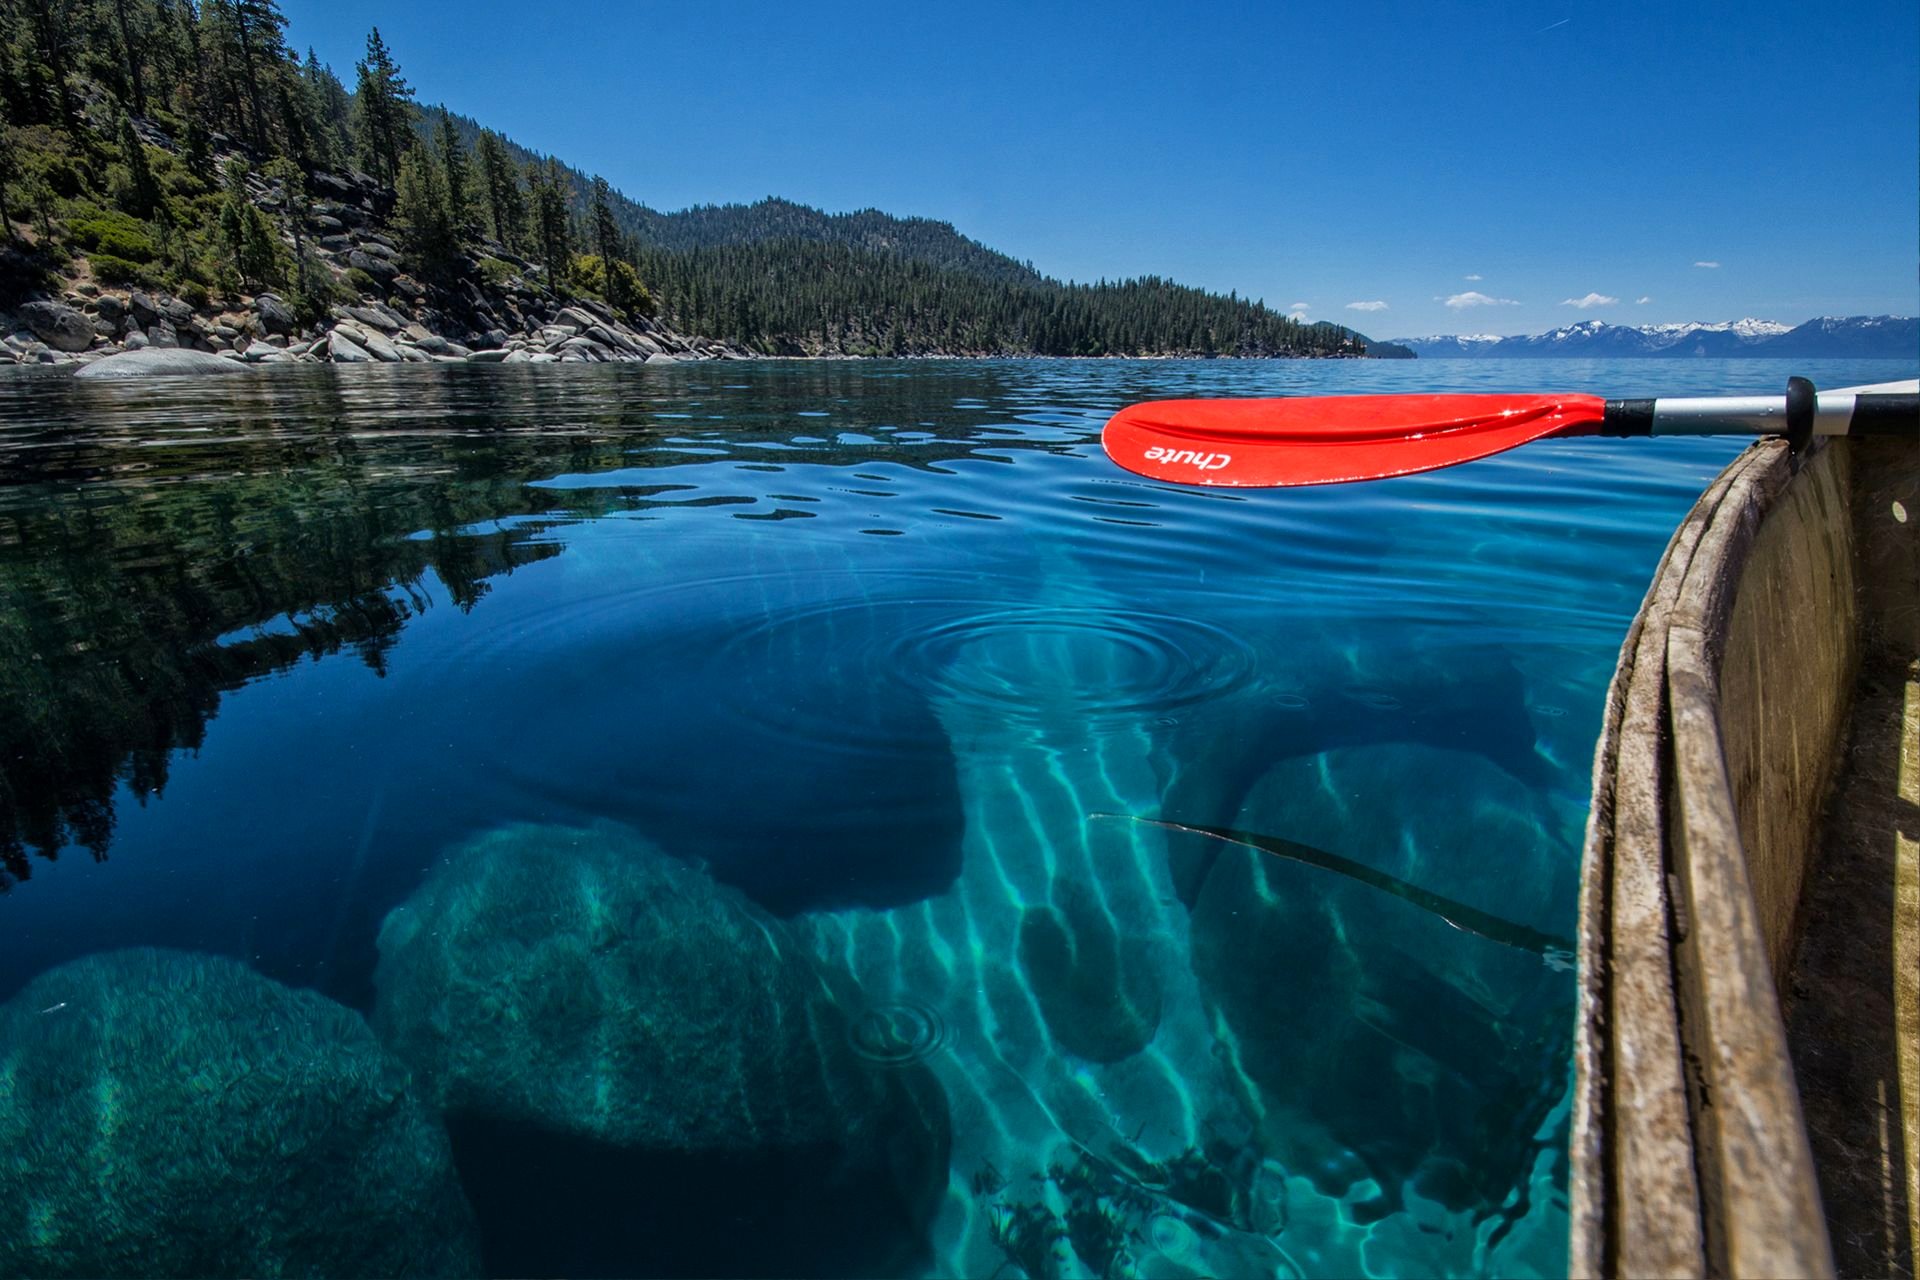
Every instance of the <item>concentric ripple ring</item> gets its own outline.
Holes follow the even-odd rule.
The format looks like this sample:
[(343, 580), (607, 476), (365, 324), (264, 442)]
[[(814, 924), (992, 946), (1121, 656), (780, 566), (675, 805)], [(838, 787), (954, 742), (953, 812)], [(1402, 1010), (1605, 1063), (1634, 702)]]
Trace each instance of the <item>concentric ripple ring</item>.
[(850, 1045), (856, 1054), (867, 1061), (886, 1067), (902, 1067), (923, 1061), (944, 1049), (951, 1036), (947, 1024), (937, 1010), (917, 1002), (904, 1001), (871, 1006), (852, 1021), (848, 1032)]

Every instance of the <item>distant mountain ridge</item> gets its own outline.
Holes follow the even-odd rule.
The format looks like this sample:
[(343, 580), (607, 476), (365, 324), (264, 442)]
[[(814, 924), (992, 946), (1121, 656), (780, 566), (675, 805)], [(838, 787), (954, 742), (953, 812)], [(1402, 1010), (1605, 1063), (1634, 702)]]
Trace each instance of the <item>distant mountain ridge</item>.
[(1596, 320), (1580, 322), (1537, 335), (1446, 335), (1392, 339), (1423, 358), (1546, 357), (1663, 357), (1920, 358), (1920, 319), (1886, 315), (1817, 318), (1796, 326), (1750, 318), (1727, 322), (1624, 326)]
[[(833, 214), (773, 195), (750, 204), (701, 205), (663, 213), (611, 189), (606, 195), (612, 216), (634, 251), (634, 264), (661, 299), (663, 316), (688, 332), (708, 333), (773, 354), (1180, 355), (1374, 355), (1398, 358), (1410, 353), (1376, 345), (1364, 333), (1330, 322), (1304, 322), (1237, 294), (1219, 295), (1156, 277), (1068, 284), (962, 234), (950, 222), (868, 209)], [(590, 203), (591, 178), (579, 169), (556, 162), (576, 209)], [(471, 118), (449, 112), (450, 122), (469, 151), (477, 145), (482, 126)], [(549, 159), (502, 136), (504, 150), (521, 166)], [(422, 111), (416, 127), (428, 138), (440, 108)]]
[[(773, 195), (750, 204), (705, 204), (671, 212), (659, 211), (612, 190), (610, 203), (620, 227), (645, 247), (673, 252), (754, 244), (777, 240), (839, 245), (859, 250), (897, 255), (904, 259), (1005, 284), (1041, 284), (1047, 281), (1037, 269), (961, 234), (951, 223), (923, 217), (902, 217), (871, 208), (836, 215)], [(589, 175), (562, 161), (561, 168), (577, 206), (587, 205), (591, 182)], [(472, 150), (483, 127), (469, 116), (448, 112), (464, 146)], [(548, 158), (503, 136), (506, 150), (521, 166)], [(421, 135), (427, 136), (437, 108), (421, 114)]]

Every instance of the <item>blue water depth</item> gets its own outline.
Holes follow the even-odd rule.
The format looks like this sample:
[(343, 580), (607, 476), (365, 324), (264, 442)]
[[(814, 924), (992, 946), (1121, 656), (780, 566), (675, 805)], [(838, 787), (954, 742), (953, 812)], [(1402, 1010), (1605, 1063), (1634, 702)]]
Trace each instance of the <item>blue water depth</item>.
[[(1186, 490), (1121, 473), (1097, 447), (1105, 417), (1141, 397), (1332, 392), (1567, 389), (1621, 395), (1770, 392), (1790, 371), (1767, 362), (1304, 362), (758, 363), (605, 369), (414, 368), (301, 371), (121, 387), (39, 375), (0, 382), (0, 1081), (0, 1133), (83, 1134), (108, 1172), (65, 1172), (53, 1137), (0, 1178), (0, 1256), (27, 1268), (265, 1271), (275, 1258), (315, 1271), (1080, 1276), (1558, 1274), (1566, 1267), (1566, 1131), (1574, 988), (1569, 959), (1591, 752), (1616, 651), (1673, 526), (1738, 441), (1563, 441), (1400, 481), (1293, 491)], [(140, 1217), (197, 1178), (192, 1194), (273, 1229)], [(1909, 374), (1867, 361), (1794, 369), (1832, 386)], [(273, 1153), (274, 1194), (247, 1195), (250, 1144)], [(184, 1104), (226, 1079), (276, 1103)], [(351, 1141), (307, 1132), (321, 1113), (362, 1117)]]

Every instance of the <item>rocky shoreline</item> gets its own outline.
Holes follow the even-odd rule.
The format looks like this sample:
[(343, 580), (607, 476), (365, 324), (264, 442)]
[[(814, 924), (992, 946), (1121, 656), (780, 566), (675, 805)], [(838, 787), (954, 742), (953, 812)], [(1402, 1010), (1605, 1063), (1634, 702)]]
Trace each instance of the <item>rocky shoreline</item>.
[(559, 298), (546, 288), (543, 268), (491, 242), (452, 285), (432, 285), (408, 273), (401, 248), (380, 229), (380, 213), (392, 194), (370, 177), (357, 173), (312, 175), (313, 196), (299, 196), (297, 218), (288, 219), (288, 194), (279, 183), (252, 177), (248, 191), (254, 204), (301, 228), (299, 239), (282, 232), (282, 244), (331, 276), (338, 301), (319, 320), (303, 323), (285, 297), (268, 291), (194, 303), (163, 292), (111, 286), (95, 280), (86, 258), (78, 258), (60, 283), (60, 296), (41, 297), (0, 316), (0, 364), (41, 365), (87, 364), (121, 352), (155, 348), (207, 352), (243, 364), (493, 362), (654, 362), (751, 357), (754, 353), (733, 344), (679, 333), (649, 318), (625, 319), (599, 301), (574, 295)]
[(118, 293), (82, 283), (58, 301), (44, 299), (26, 304), (10, 317), (10, 335), (0, 341), (0, 362), (28, 365), (84, 365), (118, 353), (146, 349), (180, 349), (214, 354), (239, 364), (496, 362), (505, 363), (598, 362), (651, 362), (750, 357), (752, 353), (726, 343), (681, 335), (652, 322), (624, 323), (601, 303), (578, 299), (545, 307), (530, 298), (521, 309), (521, 328), (462, 331), (453, 337), (424, 322), (428, 318), (375, 299), (332, 308), (327, 321), (302, 327), (281, 297), (265, 292), (234, 308), (203, 312), (168, 294)]

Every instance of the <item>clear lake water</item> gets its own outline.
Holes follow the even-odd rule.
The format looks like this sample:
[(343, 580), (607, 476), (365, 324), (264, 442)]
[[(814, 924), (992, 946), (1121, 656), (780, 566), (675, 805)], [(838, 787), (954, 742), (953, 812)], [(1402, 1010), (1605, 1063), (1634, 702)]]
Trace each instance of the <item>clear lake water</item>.
[(1575, 984), (1570, 957), (1592, 747), (1617, 650), (1674, 525), (1742, 441), (1553, 441), (1422, 477), (1288, 492), (1180, 489), (1120, 472), (1097, 445), (1104, 419), (1129, 401), (1166, 396), (1563, 389), (1617, 396), (1773, 392), (1795, 371), (1829, 387), (1912, 375), (1889, 361), (722, 362), (673, 366), (328, 368), (113, 385), (33, 372), (0, 380), (0, 1273), (1128, 1276), (1551, 1276), (1566, 1269), (1566, 1134)]

